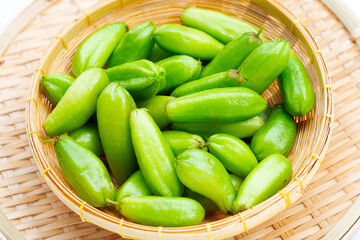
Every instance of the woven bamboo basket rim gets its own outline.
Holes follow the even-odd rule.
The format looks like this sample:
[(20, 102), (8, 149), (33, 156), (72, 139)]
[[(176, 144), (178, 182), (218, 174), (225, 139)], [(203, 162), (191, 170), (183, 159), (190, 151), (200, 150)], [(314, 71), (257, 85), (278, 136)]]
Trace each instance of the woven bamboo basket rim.
[[(65, 185), (47, 162), (42, 147), (42, 143), (35, 125), (36, 119), (35, 112), (38, 106), (39, 82), (42, 76), (47, 73), (51, 64), (47, 59), (57, 55), (62, 50), (67, 48), (67, 43), (78, 33), (104, 16), (110, 11), (127, 6), (132, 1), (105, 0), (99, 3), (77, 17), (74, 22), (64, 29), (60, 33), (48, 48), (42, 57), (32, 80), (29, 96), (26, 106), (26, 129), (31, 149), (44, 179), (52, 190), (67, 206), (80, 215), (83, 221), (94, 222), (98, 225), (111, 231), (125, 234), (131, 230), (137, 230), (137, 236), (141, 236), (143, 231), (158, 235), (164, 239), (174, 233), (181, 234), (192, 234), (195, 240), (206, 235), (223, 238), (245, 232), (280, 212), (300, 197), (303, 190), (317, 171), (325, 154), (330, 138), (334, 113), (333, 91), (328, 71), (322, 54), (313, 37), (303, 24), (290, 12), (278, 2), (271, 0), (265, 1), (257, 0), (251, 1), (267, 11), (276, 15), (305, 45), (306, 49), (310, 56), (309, 61), (317, 66), (323, 87), (324, 102), (321, 103), (323, 107), (323, 115), (321, 119), (319, 136), (316, 140), (307, 165), (303, 167), (287, 186), (283, 190), (266, 201), (240, 214), (209, 223), (190, 227), (176, 228), (161, 228), (139, 225), (108, 214), (85, 203)], [(230, 226), (234, 231), (229, 233), (228, 229), (225, 235), (221, 230)], [(106, 226), (105, 222), (113, 223), (112, 227)]]

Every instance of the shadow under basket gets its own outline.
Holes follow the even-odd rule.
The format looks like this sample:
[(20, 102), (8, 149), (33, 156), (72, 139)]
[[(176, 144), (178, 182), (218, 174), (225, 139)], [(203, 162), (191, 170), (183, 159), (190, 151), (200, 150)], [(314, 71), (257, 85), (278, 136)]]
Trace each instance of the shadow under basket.
[[(303, 190), (310, 181), (320, 166), (328, 145), (333, 121), (333, 90), (326, 65), (322, 54), (312, 36), (299, 20), (280, 4), (272, 0), (264, 1), (258, 0), (254, 1), (206, 0), (198, 1), (194, 0), (180, 1), (170, 0), (166, 1), (154, 0), (133, 1), (129, 0), (106, 0), (101, 1), (78, 17), (59, 33), (43, 55), (31, 83), (29, 99), (26, 106), (26, 124), (29, 142), (38, 166), (44, 179), (59, 199), (75, 212), (79, 214), (82, 220), (95, 224), (103, 228), (119, 234), (124, 237), (140, 239), (169, 239), (173, 240), (194, 239), (221, 239), (237, 235), (251, 229), (269, 219), (288, 207), (300, 197)], [(94, 208), (80, 199), (63, 176), (56, 157), (53, 144), (41, 144), (47, 137), (41, 125), (53, 108), (44, 95), (40, 86), (41, 76), (53, 72), (60, 72), (71, 73), (71, 63), (73, 54), (82, 40), (99, 28), (107, 24), (118, 21), (125, 21), (131, 28), (140, 23), (147, 21), (153, 21), (157, 26), (168, 23), (181, 23), (180, 16), (186, 7), (198, 7), (216, 10), (235, 17), (258, 28), (265, 25), (264, 36), (269, 40), (282, 38), (290, 42), (293, 50), (301, 60), (305, 66), (316, 94), (316, 103), (314, 109), (304, 117), (296, 117), (298, 131), (293, 149), (288, 157), (293, 162), (293, 178), (287, 186), (269, 199), (251, 209), (242, 212), (233, 216), (226, 216), (219, 213), (206, 217), (201, 224), (194, 226), (177, 228), (153, 227), (137, 224), (125, 219), (112, 207), (101, 209)], [(282, 101), (276, 80), (263, 94), (271, 106)]]

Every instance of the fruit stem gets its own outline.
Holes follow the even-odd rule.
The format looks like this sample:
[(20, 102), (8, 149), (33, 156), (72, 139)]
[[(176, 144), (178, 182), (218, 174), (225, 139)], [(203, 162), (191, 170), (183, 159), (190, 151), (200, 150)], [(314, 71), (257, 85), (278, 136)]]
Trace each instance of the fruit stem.
[(105, 201), (111, 204), (115, 205), (119, 205), (119, 202), (115, 202), (115, 201), (109, 199), (105, 199)]
[(56, 139), (46, 139), (48, 140), (44, 140), (42, 144), (45, 144), (49, 142), (56, 142)]
[(256, 35), (258, 38), (264, 29), (266, 27), (263, 25), (258, 31), (256, 34)]

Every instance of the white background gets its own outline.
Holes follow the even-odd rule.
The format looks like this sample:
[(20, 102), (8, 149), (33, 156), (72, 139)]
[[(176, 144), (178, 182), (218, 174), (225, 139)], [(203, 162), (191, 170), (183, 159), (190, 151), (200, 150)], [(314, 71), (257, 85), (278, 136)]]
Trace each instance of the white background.
[[(20, 14), (22, 10), (32, 2), (32, 0), (0, 0), (0, 34), (6, 29), (7, 25), (11, 23), (14, 18), (19, 14)], [(354, 12), (358, 17), (360, 20), (360, 1), (358, 0), (343, 0)], [(353, 235), (351, 240), (360, 240), (360, 230)]]

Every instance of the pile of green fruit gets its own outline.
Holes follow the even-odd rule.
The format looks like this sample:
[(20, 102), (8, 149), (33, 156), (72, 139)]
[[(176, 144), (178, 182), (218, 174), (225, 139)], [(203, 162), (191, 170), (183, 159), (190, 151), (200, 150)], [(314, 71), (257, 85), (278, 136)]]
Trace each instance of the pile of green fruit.
[[(257, 205), (275, 194), (290, 182), (292, 175), (292, 163), (287, 157), (294, 143), (297, 129), (293, 116), (302, 116), (311, 111), (315, 102), (315, 95), (304, 66), (292, 50), (289, 43), (282, 39), (267, 41), (261, 34), (263, 27), (258, 31), (246, 23), (221, 13), (199, 8), (187, 8), (180, 18), (185, 25), (168, 24), (157, 27), (151, 22), (146, 22), (128, 30), (125, 22), (116, 22), (103, 27), (92, 34), (81, 43), (74, 54), (72, 64), (73, 77), (63, 73), (52, 73), (43, 77), (41, 84), (48, 99), (55, 107), (42, 124), (47, 136), (59, 138), (47, 140), (55, 142), (55, 151), (63, 174), (80, 197), (93, 207), (104, 207), (114, 204), (116, 209), (125, 217), (137, 223), (155, 226), (186, 226), (200, 223), (205, 215), (220, 211), (224, 214), (234, 214)], [(267, 102), (261, 95), (278, 77), (283, 103), (270, 108)], [(117, 192), (109, 171), (120, 187)], [(106, 163), (99, 159), (103, 154), (106, 158)], [(204, 68), (198, 58), (207, 63)]]

